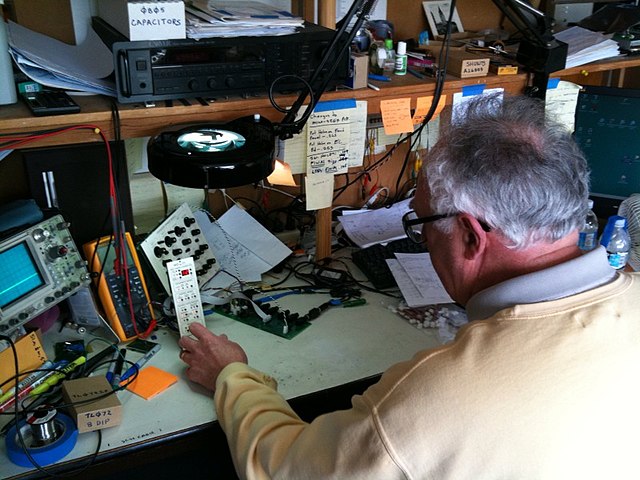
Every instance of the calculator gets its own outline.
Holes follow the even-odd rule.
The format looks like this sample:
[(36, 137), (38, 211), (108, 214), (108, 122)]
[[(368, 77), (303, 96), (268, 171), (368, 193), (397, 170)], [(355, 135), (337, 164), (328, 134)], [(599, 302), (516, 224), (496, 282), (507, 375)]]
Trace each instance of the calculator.
[(62, 91), (48, 90), (43, 90), (38, 92), (29, 92), (21, 93), (21, 97), (35, 116), (60, 115), (70, 113), (76, 113), (80, 111), (80, 107), (69, 95)]

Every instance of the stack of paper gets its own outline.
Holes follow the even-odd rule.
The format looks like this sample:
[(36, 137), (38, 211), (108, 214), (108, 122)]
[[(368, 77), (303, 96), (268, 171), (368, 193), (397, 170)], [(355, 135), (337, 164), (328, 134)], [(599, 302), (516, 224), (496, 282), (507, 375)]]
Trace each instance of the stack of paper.
[(113, 55), (92, 29), (88, 30), (86, 40), (81, 44), (76, 46), (70, 45), (47, 36), (30, 30), (13, 22), (9, 22), (8, 28), (10, 52), (17, 66), (31, 79), (43, 85), (60, 89), (116, 96), (114, 80), (107, 80), (113, 71)]
[(621, 55), (617, 42), (611, 39), (611, 35), (604, 35), (600, 33), (591, 31), (578, 26), (574, 26), (555, 34), (556, 39), (568, 44), (568, 53), (565, 68), (569, 68), (608, 58), (619, 56)]
[(301, 17), (297, 17), (285, 10), (281, 10), (259, 2), (249, 1), (237, 1), (193, 0), (186, 5), (187, 37), (194, 39), (216, 37), (258, 36), (274, 36), (291, 34), (303, 26), (304, 21)]

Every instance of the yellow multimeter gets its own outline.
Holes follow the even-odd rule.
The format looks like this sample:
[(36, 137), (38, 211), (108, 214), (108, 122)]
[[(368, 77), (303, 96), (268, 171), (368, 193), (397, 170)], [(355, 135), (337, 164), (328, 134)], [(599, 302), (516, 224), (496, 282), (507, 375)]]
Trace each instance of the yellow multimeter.
[(84, 244), (83, 249), (90, 271), (94, 277), (94, 283), (97, 287), (98, 295), (108, 322), (122, 341), (127, 341), (136, 338), (155, 322), (155, 318), (137, 254), (130, 234), (125, 232), (126, 266), (116, 267), (118, 259), (114, 242), (112, 236), (107, 236)]

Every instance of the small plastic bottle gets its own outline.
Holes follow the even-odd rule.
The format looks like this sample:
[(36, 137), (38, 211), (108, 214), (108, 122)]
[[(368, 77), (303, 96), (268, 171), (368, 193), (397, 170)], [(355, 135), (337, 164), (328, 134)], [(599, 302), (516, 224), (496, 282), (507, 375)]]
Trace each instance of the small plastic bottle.
[(407, 63), (406, 46), (406, 42), (400, 41), (397, 45), (397, 50), (395, 60), (395, 69), (394, 73), (397, 75), (405, 75), (407, 72)]
[(393, 47), (393, 39), (386, 39), (385, 42), (386, 57), (384, 63), (384, 72), (389, 74), (394, 72), (395, 66), (395, 51)]
[(626, 219), (623, 217), (618, 217), (615, 221), (612, 233), (606, 247), (609, 264), (616, 269), (620, 269), (624, 268), (628, 260), (631, 242), (629, 235), (626, 229)]
[(593, 199), (588, 199), (588, 212), (583, 226), (580, 231), (578, 245), (581, 250), (585, 251), (589, 251), (597, 247), (598, 221), (597, 217), (593, 211)]

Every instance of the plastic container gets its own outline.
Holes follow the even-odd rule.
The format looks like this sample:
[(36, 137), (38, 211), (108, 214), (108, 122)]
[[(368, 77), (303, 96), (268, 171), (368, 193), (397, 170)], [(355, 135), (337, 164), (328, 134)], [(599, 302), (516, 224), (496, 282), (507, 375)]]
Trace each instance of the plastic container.
[(401, 41), (402, 42), (398, 42), (396, 55), (395, 62), (395, 69), (394, 73), (397, 75), (405, 75), (407, 72), (407, 62), (406, 47), (406, 43)]
[(395, 58), (396, 56), (394, 48), (392, 39), (386, 39), (384, 43), (385, 45), (386, 58), (385, 59), (383, 68), (384, 72), (389, 74), (394, 72), (395, 68)]
[(628, 261), (631, 243), (629, 235), (626, 229), (626, 219), (623, 217), (618, 217), (615, 220), (611, 234), (606, 246), (607, 253), (609, 264), (616, 269), (623, 269)]
[(369, 51), (370, 69), (369, 67), (370, 72), (374, 74), (381, 75), (384, 73), (384, 67), (387, 54), (383, 41), (373, 41), (370, 46)]
[(578, 245), (581, 250), (586, 251), (590, 251), (597, 247), (598, 243), (597, 241), (598, 229), (598, 221), (597, 217), (593, 211), (593, 199), (588, 199), (588, 212), (583, 226), (579, 234), (579, 238)]

